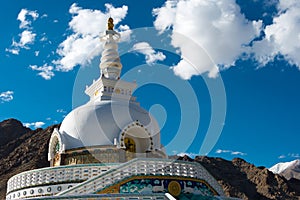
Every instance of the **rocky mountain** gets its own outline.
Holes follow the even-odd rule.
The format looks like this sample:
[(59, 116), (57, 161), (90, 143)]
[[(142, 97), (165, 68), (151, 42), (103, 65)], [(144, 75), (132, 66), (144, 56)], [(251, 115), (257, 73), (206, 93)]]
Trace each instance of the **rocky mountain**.
[(300, 181), (300, 160), (298, 159), (293, 161), (287, 162), (282, 162), (275, 165), (268, 169), (274, 173), (279, 174), (283, 176), (287, 179), (290, 180), (292, 178), (299, 179)]
[(217, 180), (222, 187), (225, 192), (226, 196), (237, 197), (246, 200), (268, 200), (272, 199), (281, 200), (300, 200), (300, 180), (296, 179), (292, 179), (288, 180), (284, 177), (280, 175), (273, 173), (264, 167), (257, 167), (251, 164), (240, 158), (236, 158), (231, 161), (225, 160), (221, 158), (215, 158), (203, 156), (197, 156), (193, 159), (187, 156), (182, 157), (177, 157), (177, 159), (201, 163)]
[(9, 119), (2, 121), (0, 124), (0, 146), (1, 146), (7, 143), (31, 130), (31, 129), (24, 127), (20, 121), (13, 119)]
[(300, 190), (299, 186), (300, 182), (299, 180), (293, 179), (293, 181), (289, 181), (282, 176), (271, 172), (267, 168), (263, 167), (257, 167), (249, 163), (242, 159), (238, 158), (233, 159), (232, 161), (228, 161), (221, 158), (213, 158), (197, 156), (194, 161), (202, 164), (217, 180), (221, 185), (228, 196), (238, 197), (247, 200), (253, 200), (284, 199), (300, 199)]
[(23, 126), (21, 122), (13, 119), (9, 119), (2, 122), (0, 122), (0, 137), (5, 136), (7, 142), (0, 145), (0, 199), (5, 199), (6, 193), (6, 184), (9, 178), (18, 173), (28, 170), (44, 167), (48, 167), (49, 163), (47, 160), (48, 143), (50, 139), (51, 134), (54, 128), (58, 126), (58, 125), (51, 126), (45, 129), (41, 129), (31, 130)]
[[(257, 167), (239, 158), (236, 158), (231, 161), (225, 160), (221, 158), (215, 158), (199, 156), (194, 159), (185, 156), (183, 157), (172, 157), (175, 159), (187, 160), (193, 162), (199, 162), (214, 176), (221, 185), (228, 196), (241, 198), (247, 200), (251, 200), (288, 199), (286, 200), (300, 199), (300, 181), (293, 178), (289, 180), (278, 174), (274, 174), (266, 168), (262, 167)], [(9, 142), (0, 145), (0, 174), (0, 199), (5, 199), (6, 189), (6, 181), (12, 176), (23, 171), (49, 166), (47, 159), (48, 143), (52, 132), (55, 127), (59, 125), (54, 125), (44, 129), (39, 129), (32, 131), (25, 128), (18, 129), (19, 132), (24, 129), (23, 133), (10, 138)], [(15, 123), (9, 123), (12, 125), (6, 125), (7, 130), (9, 130), (13, 132)], [(0, 127), (2, 127), (9, 122), (6, 120), (0, 123)], [(5, 131), (0, 134), (6, 134)]]

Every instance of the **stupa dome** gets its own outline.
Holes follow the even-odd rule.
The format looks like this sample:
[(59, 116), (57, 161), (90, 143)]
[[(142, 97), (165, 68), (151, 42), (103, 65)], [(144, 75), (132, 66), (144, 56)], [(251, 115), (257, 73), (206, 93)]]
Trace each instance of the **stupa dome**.
[(148, 149), (161, 149), (159, 127), (154, 117), (136, 103), (129, 103), (125, 101), (118, 101), (106, 100), (108, 101), (90, 102), (75, 109), (68, 114), (63, 121), (59, 130), (62, 140), (62, 144), (63, 150), (67, 150), (76, 148), (85, 147), (109, 145), (118, 145), (122, 148), (122, 139), (126, 136), (130, 136), (138, 139), (144, 144), (140, 144)]

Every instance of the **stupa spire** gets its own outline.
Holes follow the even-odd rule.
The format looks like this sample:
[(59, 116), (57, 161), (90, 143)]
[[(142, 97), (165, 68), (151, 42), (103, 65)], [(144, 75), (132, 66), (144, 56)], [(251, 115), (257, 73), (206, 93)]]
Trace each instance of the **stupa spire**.
[(100, 101), (111, 100), (113, 95), (115, 99), (121, 99), (139, 104), (135, 100), (136, 98), (132, 96), (132, 94), (136, 86), (136, 83), (127, 82), (120, 79), (120, 77), (122, 66), (118, 52), (118, 44), (117, 44), (120, 39), (120, 34), (114, 30), (114, 25), (113, 20), (110, 16), (107, 23), (107, 29), (103, 35), (99, 38), (103, 43), (103, 50), (100, 61), (99, 68), (100, 66), (101, 75), (98, 79), (93, 81), (91, 85), (86, 87), (85, 93), (90, 97), (90, 100), (95, 102)]
[(113, 31), (114, 26), (113, 19), (110, 17), (108, 20), (107, 27), (107, 31), (106, 29), (105, 35), (100, 38), (104, 43), (103, 51), (102, 53), (100, 65), (101, 74), (106, 78), (111, 79), (119, 79), (122, 67), (122, 66), (118, 52), (118, 45), (117, 43), (120, 39), (120, 34), (114, 30)]

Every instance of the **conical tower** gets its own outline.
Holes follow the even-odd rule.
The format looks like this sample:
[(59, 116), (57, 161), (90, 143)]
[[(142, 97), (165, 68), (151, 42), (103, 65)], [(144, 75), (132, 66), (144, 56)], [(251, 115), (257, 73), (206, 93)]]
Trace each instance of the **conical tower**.
[(101, 73), (105, 78), (112, 79), (119, 79), (122, 67), (122, 66), (118, 52), (118, 46), (117, 42), (118, 42), (120, 38), (120, 34), (113, 30), (114, 25), (113, 23), (113, 19), (109, 17), (108, 22), (108, 30), (106, 30), (106, 34), (102, 37), (101, 36), (101, 41), (105, 42), (104, 43), (104, 46), (101, 59), (100, 65)]
[(114, 30), (113, 18), (109, 18), (107, 28), (104, 35), (99, 38), (103, 43), (103, 51), (101, 57), (99, 66), (101, 75), (98, 79), (93, 81), (92, 85), (86, 87), (85, 93), (90, 96), (90, 101), (97, 101), (110, 100), (112, 97), (122, 100), (122, 99), (137, 103), (135, 101), (136, 97), (132, 97), (132, 93), (136, 87), (136, 83), (128, 82), (120, 80), (120, 76), (122, 68), (122, 65), (120, 61), (120, 57), (118, 51), (118, 43), (121, 37), (119, 33)]

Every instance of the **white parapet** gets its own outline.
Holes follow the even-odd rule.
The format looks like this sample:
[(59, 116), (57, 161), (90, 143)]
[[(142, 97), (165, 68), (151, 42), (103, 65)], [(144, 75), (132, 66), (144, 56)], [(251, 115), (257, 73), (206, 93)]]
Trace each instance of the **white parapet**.
[(120, 165), (116, 168), (108, 171), (102, 174), (92, 178), (73, 187), (69, 189), (57, 194), (59, 196), (64, 196), (80, 194), (91, 194), (95, 193), (108, 186), (112, 184), (133, 176), (147, 175), (166, 176), (173, 177), (191, 178), (203, 180), (209, 184), (221, 197), (225, 195), (221, 187), (218, 183), (201, 164), (192, 162), (165, 159), (143, 158), (137, 158)]
[[(38, 195), (52, 195), (62, 191), (68, 189), (70, 185), (73, 186), (79, 183), (101, 174), (105, 172), (118, 166), (118, 164), (102, 164), (71, 165), (54, 167), (50, 167), (27, 171), (16, 175), (12, 177), (8, 180), (7, 187), (7, 199), (16, 199)], [(57, 189), (58, 185), (60, 187)]]

